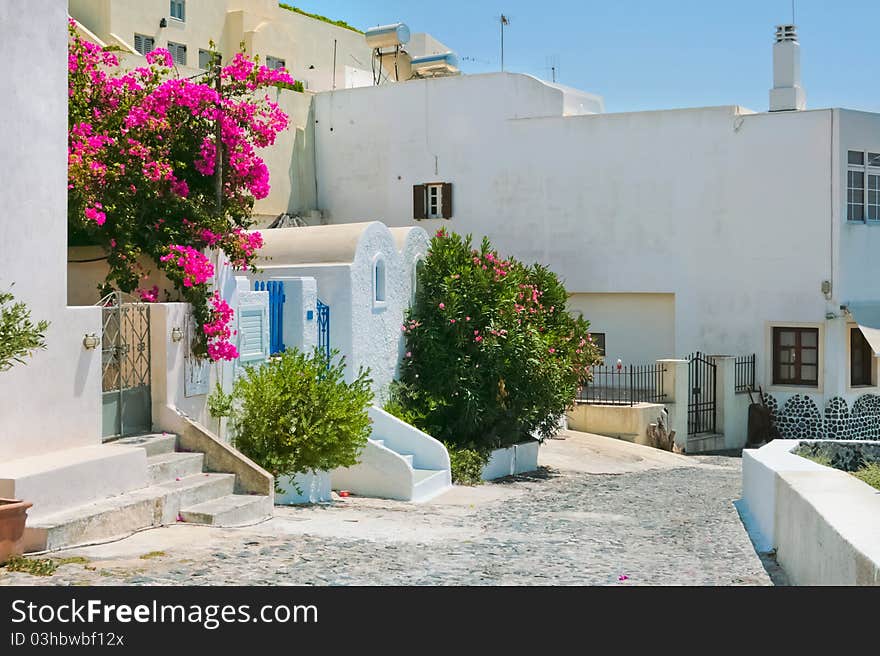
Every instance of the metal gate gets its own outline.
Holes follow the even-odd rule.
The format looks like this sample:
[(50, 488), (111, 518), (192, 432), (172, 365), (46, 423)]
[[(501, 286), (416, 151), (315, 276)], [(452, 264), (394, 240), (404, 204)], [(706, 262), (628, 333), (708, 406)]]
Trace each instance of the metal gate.
[(105, 296), (99, 304), (102, 308), (103, 316), (102, 347), (102, 435), (105, 440), (149, 431), (152, 427), (151, 406), (150, 337), (150, 306), (118, 291)]
[(693, 435), (716, 432), (716, 374), (717, 366), (702, 353), (698, 352), (689, 356), (689, 387), (688, 410), (688, 434)]
[(318, 346), (326, 355), (329, 362), (331, 352), (330, 337), (330, 307), (318, 299), (317, 304), (318, 340)]
[(255, 281), (254, 286), (254, 291), (267, 291), (269, 296), (270, 346), (270, 355), (275, 355), (284, 352), (286, 348), (283, 342), (283, 306), (286, 300), (283, 281)]

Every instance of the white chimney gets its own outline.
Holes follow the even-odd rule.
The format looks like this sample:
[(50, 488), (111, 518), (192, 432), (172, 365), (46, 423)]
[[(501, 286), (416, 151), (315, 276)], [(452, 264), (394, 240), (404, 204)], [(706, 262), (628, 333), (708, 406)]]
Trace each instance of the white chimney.
[(806, 94), (801, 85), (800, 49), (795, 25), (782, 25), (776, 27), (775, 43), (773, 47), (773, 59), (774, 87), (770, 92), (770, 111), (785, 111), (804, 110), (806, 106)]

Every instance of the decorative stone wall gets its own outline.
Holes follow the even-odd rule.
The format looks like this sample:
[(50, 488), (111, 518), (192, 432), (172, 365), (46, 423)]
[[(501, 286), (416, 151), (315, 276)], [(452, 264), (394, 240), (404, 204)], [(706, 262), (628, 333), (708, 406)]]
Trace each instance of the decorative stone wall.
[(880, 439), (880, 396), (872, 394), (863, 395), (854, 402), (851, 411), (844, 397), (833, 397), (825, 404), (824, 413), (820, 411), (813, 399), (805, 395), (798, 394), (787, 400), (780, 409), (779, 402), (768, 393), (765, 397), (775, 423), (782, 439), (830, 439), (857, 440)]

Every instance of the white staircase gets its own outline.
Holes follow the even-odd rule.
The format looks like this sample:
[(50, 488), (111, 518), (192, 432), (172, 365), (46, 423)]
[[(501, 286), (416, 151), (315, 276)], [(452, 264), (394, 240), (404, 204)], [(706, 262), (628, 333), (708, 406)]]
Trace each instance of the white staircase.
[(273, 516), (273, 502), (269, 496), (235, 494), (236, 478), (234, 474), (204, 472), (204, 454), (177, 451), (177, 436), (169, 434), (156, 434), (121, 439), (111, 444), (126, 448), (137, 447), (146, 451), (147, 486), (139, 489), (29, 520), (25, 540), (29, 552), (87, 543), (120, 536), (139, 529), (179, 522), (228, 526), (253, 523)]
[(369, 409), (372, 425), (372, 435), (360, 457), (361, 462), (353, 467), (335, 469), (331, 476), (333, 489), (344, 489), (361, 496), (393, 499), (415, 502), (427, 501), (451, 488), (451, 472), (448, 453), (444, 445), (433, 438), (374, 406)]

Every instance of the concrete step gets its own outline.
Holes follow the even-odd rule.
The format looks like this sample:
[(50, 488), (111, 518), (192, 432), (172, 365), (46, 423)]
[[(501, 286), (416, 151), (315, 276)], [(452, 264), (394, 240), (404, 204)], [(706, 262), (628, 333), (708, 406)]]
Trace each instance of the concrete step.
[(204, 465), (204, 454), (200, 453), (165, 453), (147, 458), (149, 484), (154, 485), (201, 473)]
[(375, 439), (370, 441), (380, 446), (384, 446), (385, 445), (385, 441), (380, 439)]
[(175, 521), (180, 508), (189, 507), (221, 497), (233, 494), (235, 481), (235, 474), (218, 474), (203, 473), (186, 477), (179, 480), (169, 481), (156, 486), (166, 495), (167, 501), (163, 519), (165, 523), (171, 523)]
[(417, 502), (427, 501), (452, 487), (450, 470), (441, 470), (413, 469), (413, 490), (412, 501)]
[(705, 434), (701, 435), (694, 435), (688, 436), (685, 451), (686, 454), (696, 454), (720, 451), (725, 450), (725, 439), (723, 434)]
[(187, 507), (232, 494), (235, 476), (231, 474), (198, 474), (109, 498), (96, 503), (78, 507), (45, 517), (36, 522), (28, 522), (25, 538), (25, 550), (36, 551), (76, 545), (118, 537), (142, 528), (174, 523), (182, 507)]
[(410, 454), (404, 454), (400, 453), (397, 455), (399, 455), (408, 463), (410, 467), (413, 467), (414, 461), (414, 455)]
[(270, 518), (273, 514), (273, 506), (270, 497), (258, 495), (229, 495), (181, 509), (180, 514), (185, 522), (218, 526), (235, 526), (255, 523)]
[(114, 445), (138, 447), (143, 448), (146, 452), (148, 458), (162, 454), (171, 453), (175, 451), (177, 442), (177, 436), (169, 433), (156, 433), (122, 438), (108, 443), (108, 445)]

